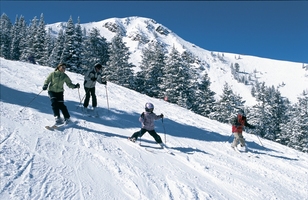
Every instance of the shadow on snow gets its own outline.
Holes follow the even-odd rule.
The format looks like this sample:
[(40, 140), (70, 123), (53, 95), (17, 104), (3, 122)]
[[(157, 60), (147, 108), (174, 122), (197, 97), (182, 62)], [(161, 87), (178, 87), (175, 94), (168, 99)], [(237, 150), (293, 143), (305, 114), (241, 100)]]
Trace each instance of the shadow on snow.
[[(65, 100), (65, 103), (72, 117), (79, 119), (80, 118), (93, 123), (103, 124), (108, 126), (126, 129), (131, 128), (136, 128), (136, 130), (140, 129), (140, 122), (138, 121), (140, 114), (138, 113), (129, 113), (121, 110), (102, 108), (98, 107), (97, 109), (100, 115), (99, 118), (84, 116), (80, 107), (80, 102)], [(229, 136), (222, 135), (216, 132), (212, 132), (192, 126), (181, 124), (167, 118), (163, 120), (157, 120), (155, 123), (155, 130), (160, 134), (170, 135), (170, 136), (187, 138), (204, 141), (223, 142), (229, 142), (231, 137)], [(52, 114), (51, 106), (49, 97), (36, 94), (19, 91), (0, 84), (0, 98), (2, 102), (18, 105), (23, 108), (19, 111), (24, 111), (29, 108), (36, 110), (42, 113)], [(118, 134), (105, 132), (103, 131), (91, 129), (81, 126), (78, 123), (73, 125), (74, 128), (96, 133), (103, 135), (106, 137), (115, 137), (126, 138), (129, 136)], [(266, 151), (273, 151), (273, 150), (265, 147), (254, 142), (246, 141), (249, 147), (249, 148)], [(174, 149), (185, 153), (198, 152), (204, 152), (200, 150), (192, 148), (176, 147), (171, 147)], [(259, 151), (252, 150), (255, 154), (266, 154)], [(285, 159), (289, 159), (289, 158), (278, 156), (274, 156)], [(155, 143), (156, 142), (145, 140), (150, 143)]]

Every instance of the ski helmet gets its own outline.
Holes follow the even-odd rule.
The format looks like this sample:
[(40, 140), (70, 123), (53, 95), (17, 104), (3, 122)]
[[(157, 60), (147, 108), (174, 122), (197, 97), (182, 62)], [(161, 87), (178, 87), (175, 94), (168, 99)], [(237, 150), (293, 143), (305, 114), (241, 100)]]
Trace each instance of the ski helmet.
[(102, 69), (102, 65), (100, 63), (96, 63), (95, 66), (95, 68), (100, 69), (98, 70)]
[(243, 109), (239, 109), (238, 112), (238, 114), (244, 117), (246, 116), (244, 110)]
[(151, 103), (147, 102), (145, 105), (145, 110), (148, 112), (153, 112), (154, 108), (154, 105)]

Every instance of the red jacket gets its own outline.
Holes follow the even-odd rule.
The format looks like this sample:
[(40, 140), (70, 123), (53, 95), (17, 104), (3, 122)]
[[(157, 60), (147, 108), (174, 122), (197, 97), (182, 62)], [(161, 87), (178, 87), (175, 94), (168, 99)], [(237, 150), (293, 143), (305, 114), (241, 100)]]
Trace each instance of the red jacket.
[(246, 117), (239, 114), (238, 113), (237, 119), (238, 117), (238, 121), (236, 125), (232, 125), (232, 133), (236, 132), (238, 133), (242, 133), (244, 126), (251, 127), (251, 125), (247, 123), (246, 118)]

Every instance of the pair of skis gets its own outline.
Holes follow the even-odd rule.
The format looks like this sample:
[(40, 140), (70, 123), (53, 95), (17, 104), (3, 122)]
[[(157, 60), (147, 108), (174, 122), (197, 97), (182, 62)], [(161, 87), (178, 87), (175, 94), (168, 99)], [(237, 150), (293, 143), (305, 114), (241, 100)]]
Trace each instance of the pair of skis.
[(240, 150), (236, 147), (231, 147), (232, 149), (238, 153), (247, 153), (248, 151), (247, 147), (244, 151)]
[(240, 154), (244, 154), (248, 156), (249, 157), (260, 158), (258, 154), (259, 154), (259, 153), (249, 149), (246, 147), (245, 150), (240, 150), (236, 147), (231, 147), (234, 151)]
[(71, 121), (68, 122), (56, 123), (54, 125), (48, 126), (48, 125), (44, 127), (48, 130), (52, 130), (51, 131), (55, 130), (59, 130), (66, 127), (70, 124), (75, 123)]
[[(172, 155), (174, 155), (174, 154), (165, 144), (161, 143), (158, 147), (150, 146), (149, 145), (137, 144), (138, 146), (142, 147), (147, 151), (153, 153), (159, 153), (163, 152), (168, 153)], [(129, 139), (131, 138), (128, 138), (129, 141), (135, 143), (138, 141), (133, 141)]]
[(60, 128), (65, 126), (67, 124), (65, 123), (61, 124), (56, 124), (49, 126), (45, 126), (46, 129), (54, 131), (52, 130), (58, 130)]

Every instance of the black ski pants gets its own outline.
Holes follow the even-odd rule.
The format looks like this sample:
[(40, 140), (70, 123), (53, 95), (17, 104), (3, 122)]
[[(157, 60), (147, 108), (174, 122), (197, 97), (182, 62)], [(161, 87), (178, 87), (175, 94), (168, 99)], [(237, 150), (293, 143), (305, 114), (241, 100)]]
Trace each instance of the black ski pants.
[(92, 107), (97, 107), (97, 100), (95, 92), (95, 87), (91, 88), (88, 88), (84, 87), (86, 94), (86, 95), (83, 106), (86, 108), (87, 106), (88, 108), (90, 97), (92, 97)]
[(64, 117), (65, 118), (70, 118), (70, 115), (68, 111), (66, 106), (64, 104), (64, 96), (63, 92), (56, 92), (48, 91), (48, 94), (50, 98), (51, 102), (52, 109), (55, 117), (60, 117), (60, 109), (62, 113)]
[(133, 137), (137, 140), (139, 136), (140, 137), (141, 137), (147, 132), (154, 138), (157, 143), (162, 143), (161, 137), (157, 134), (155, 130), (148, 130), (141, 128), (141, 130), (134, 133), (132, 136)]

